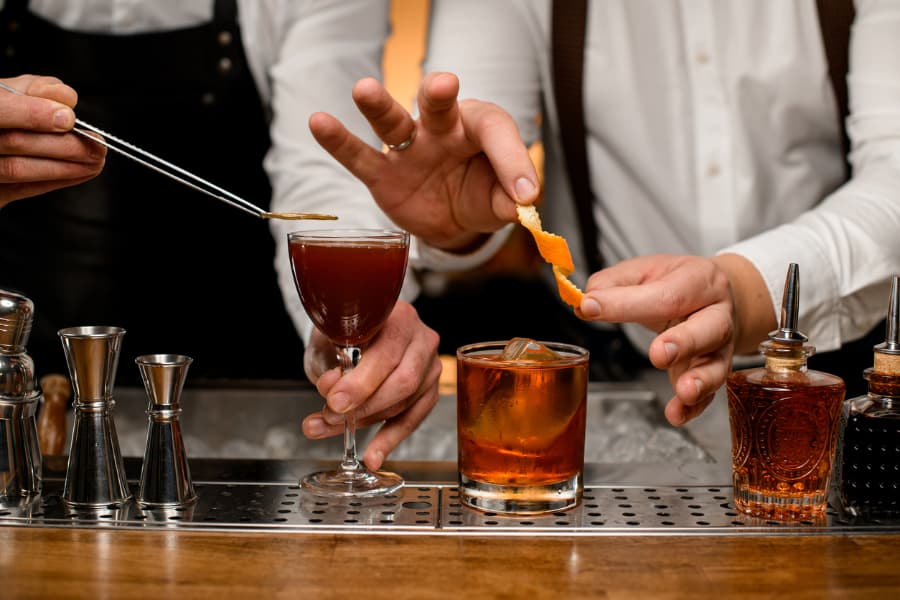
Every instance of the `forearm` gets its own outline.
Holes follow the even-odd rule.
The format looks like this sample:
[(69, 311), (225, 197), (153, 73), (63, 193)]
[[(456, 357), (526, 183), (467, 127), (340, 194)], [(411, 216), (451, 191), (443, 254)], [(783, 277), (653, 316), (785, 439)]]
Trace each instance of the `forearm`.
[(828, 195), (815, 207), (790, 222), (724, 249), (723, 253), (739, 254), (755, 265), (769, 291), (770, 304), (779, 307), (787, 266), (791, 261), (800, 265), (800, 326), (820, 352), (835, 349), (847, 342), (863, 335), (883, 317), (891, 276), (900, 272), (900, 170), (900, 56), (900, 4), (861, 0), (856, 2), (857, 16), (851, 35), (850, 71), (847, 77), (851, 112), (846, 122), (852, 145), (853, 178)]
[(734, 302), (735, 354), (754, 354), (760, 342), (766, 339), (768, 333), (777, 328), (776, 309), (773, 305), (768, 286), (756, 267), (745, 257), (735, 254), (726, 253), (713, 257), (713, 262), (725, 273), (728, 278)]

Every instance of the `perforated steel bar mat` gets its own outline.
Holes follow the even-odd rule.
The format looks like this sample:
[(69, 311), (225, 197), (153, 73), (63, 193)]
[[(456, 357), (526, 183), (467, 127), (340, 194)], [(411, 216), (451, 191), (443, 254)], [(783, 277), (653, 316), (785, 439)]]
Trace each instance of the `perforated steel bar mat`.
[(435, 531), (439, 522), (440, 490), (436, 487), (403, 486), (397, 493), (377, 498), (339, 499), (316, 497), (302, 490), (298, 485), (238, 483), (195, 483), (198, 499), (188, 506), (173, 508), (141, 508), (134, 500), (97, 509), (70, 508), (62, 502), (58, 486), (27, 505), (0, 509), (0, 524), (13, 524), (53, 526), (148, 528), (157, 527), (190, 529), (267, 530), (274, 529), (314, 531), (338, 529), (350, 531)]
[(735, 511), (730, 487), (619, 487), (593, 486), (586, 488), (582, 504), (571, 510), (535, 516), (510, 516), (470, 509), (460, 504), (456, 487), (448, 485), (407, 485), (391, 496), (369, 499), (328, 499), (310, 495), (295, 485), (264, 483), (197, 483), (198, 500), (188, 507), (168, 509), (142, 509), (133, 501), (94, 510), (72, 509), (61, 503), (61, 483), (49, 482), (43, 495), (27, 503), (0, 505), (0, 525), (48, 527), (219, 530), (421, 534), (500, 535), (698, 535), (795, 534), (900, 533), (900, 522), (851, 521), (832, 508), (819, 520), (789, 523), (749, 518)]
[(836, 534), (854, 532), (900, 532), (900, 523), (849, 521), (830, 505), (824, 516), (816, 521), (780, 522), (750, 517), (735, 511), (731, 487), (687, 486), (683, 487), (655, 486), (650, 487), (630, 486), (624, 487), (593, 486), (585, 488), (582, 504), (570, 510), (533, 516), (509, 516), (496, 513), (475, 511), (461, 505), (456, 488), (448, 487), (443, 490), (441, 512), (443, 531), (482, 533), (486, 529), (512, 534), (560, 534), (564, 532), (592, 535), (657, 534), (697, 535), (792, 534)]

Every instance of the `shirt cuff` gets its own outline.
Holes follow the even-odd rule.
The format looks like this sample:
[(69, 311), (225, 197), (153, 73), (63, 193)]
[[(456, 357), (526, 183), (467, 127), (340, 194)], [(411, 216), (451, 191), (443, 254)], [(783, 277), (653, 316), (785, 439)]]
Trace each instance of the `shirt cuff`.
[(482, 264), (492, 257), (506, 241), (515, 224), (510, 223), (494, 233), (477, 249), (469, 253), (461, 254), (445, 251), (429, 245), (425, 242), (418, 238), (413, 238), (413, 247), (411, 255), (411, 261), (416, 269), (428, 269), (434, 271), (455, 271), (471, 269)]
[(801, 331), (808, 335), (811, 343), (820, 351), (832, 350), (840, 347), (842, 339), (839, 308), (840, 288), (835, 270), (829, 266), (829, 255), (819, 245), (814, 235), (804, 235), (803, 229), (793, 224), (787, 224), (721, 250), (718, 254), (732, 253), (742, 256), (751, 262), (764, 279), (775, 311), (775, 321), (779, 322), (787, 271), (790, 263), (797, 263), (800, 269), (799, 302), (799, 323)]

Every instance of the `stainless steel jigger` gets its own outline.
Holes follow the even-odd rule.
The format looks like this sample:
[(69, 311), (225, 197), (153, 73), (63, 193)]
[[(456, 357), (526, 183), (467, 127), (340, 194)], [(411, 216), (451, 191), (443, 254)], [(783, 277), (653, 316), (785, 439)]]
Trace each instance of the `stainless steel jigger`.
[(0, 289), (0, 503), (27, 498), (40, 492), (42, 480), (42, 459), (38, 444), (35, 417), (35, 409), (42, 395), (35, 381), (33, 359), (25, 352), (25, 345), (31, 330), (34, 309), (32, 301), (21, 295)]
[(193, 360), (188, 356), (171, 354), (142, 355), (136, 359), (149, 400), (147, 412), (149, 419), (145, 451), (137, 500), (144, 507), (169, 507), (190, 504), (197, 499), (192, 483), (181, 431), (179, 416), (181, 412), (180, 397), (188, 369)]
[(125, 502), (131, 495), (125, 476), (125, 472), (112, 413), (115, 404), (112, 391), (125, 329), (98, 325), (63, 329), (58, 332), (62, 342), (74, 391), (75, 417), (62, 499), (68, 505), (76, 507), (95, 507)]

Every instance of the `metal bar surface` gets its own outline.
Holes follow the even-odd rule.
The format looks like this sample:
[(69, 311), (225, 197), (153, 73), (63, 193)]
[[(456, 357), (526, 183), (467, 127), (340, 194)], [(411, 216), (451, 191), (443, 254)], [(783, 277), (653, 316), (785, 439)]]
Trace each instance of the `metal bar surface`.
[[(61, 501), (62, 480), (59, 476), (59, 462), (49, 461), (43, 494), (25, 501), (0, 503), (0, 526), (192, 530), (197, 531), (265, 531), (313, 533), (425, 535), (588, 536), (619, 535), (797, 535), (900, 534), (900, 522), (854, 520), (846, 517), (832, 506), (818, 521), (787, 522), (767, 521), (742, 515), (734, 509), (731, 485), (629, 485), (602, 483), (588, 477), (582, 504), (568, 511), (532, 516), (513, 516), (473, 510), (460, 504), (455, 483), (453, 463), (397, 463), (410, 482), (397, 493), (383, 498), (334, 500), (310, 495), (296, 484), (296, 472), (318, 467), (309, 461), (194, 461), (192, 468), (207, 477), (194, 480), (199, 500), (186, 507), (147, 509), (132, 501), (95, 510), (71, 509)], [(126, 471), (133, 474), (139, 461), (127, 460)], [(593, 465), (586, 473), (610, 473)]]

